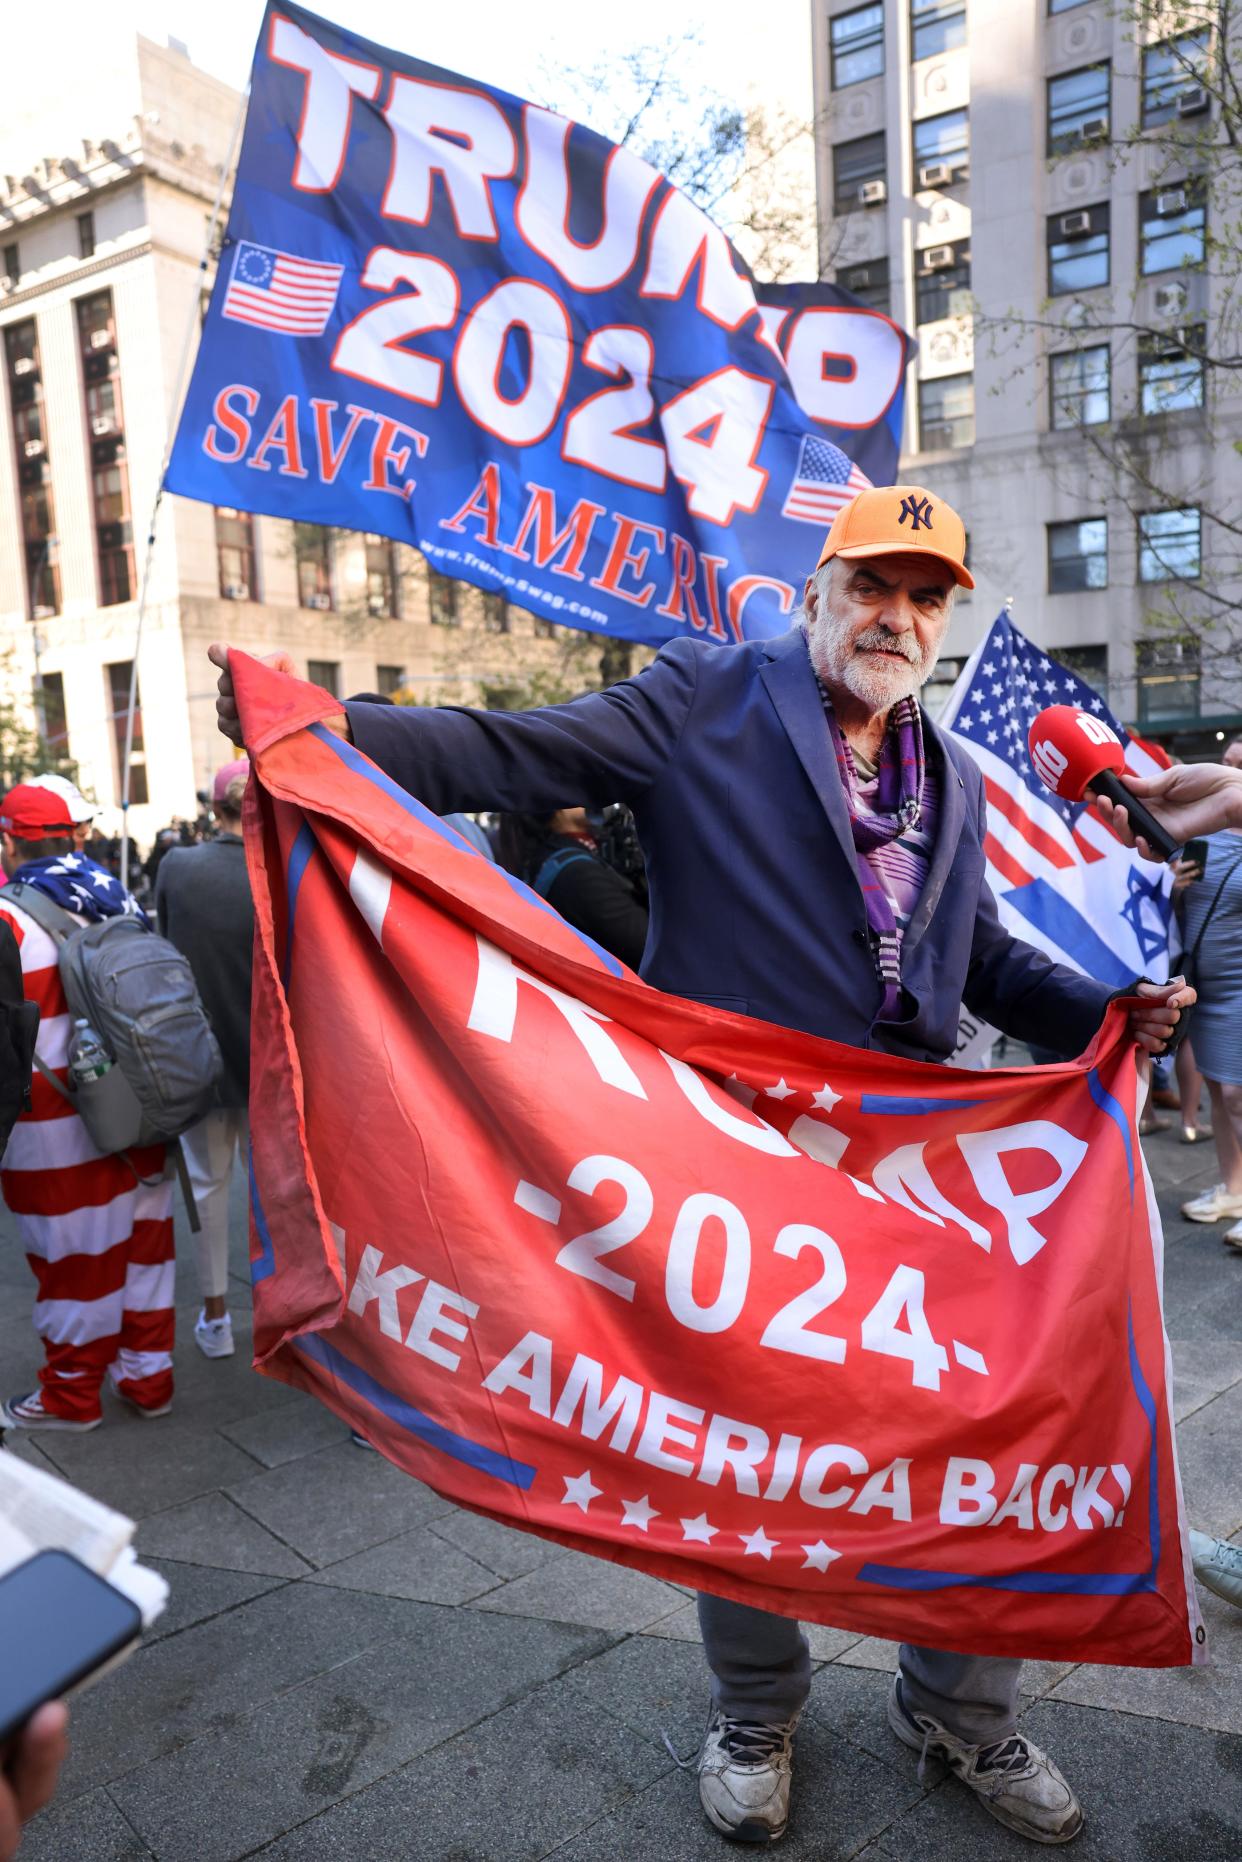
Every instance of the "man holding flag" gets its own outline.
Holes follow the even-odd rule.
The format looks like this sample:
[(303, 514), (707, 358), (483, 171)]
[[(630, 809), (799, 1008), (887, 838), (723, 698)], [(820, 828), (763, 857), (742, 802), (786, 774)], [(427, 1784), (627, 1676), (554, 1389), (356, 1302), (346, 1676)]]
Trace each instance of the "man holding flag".
[[(1114, 989), (1066, 968), (1002, 928), (984, 873), (984, 781), (967, 751), (924, 716), (916, 697), (935, 665), (958, 586), (971, 586), (961, 517), (922, 486), (867, 488), (839, 509), (805, 590), (804, 617), (785, 635), (718, 651), (703, 639), (679, 638), (639, 677), (567, 705), (514, 714), (351, 705), (329, 724), (436, 813), (496, 807), (527, 810), (622, 799), (633, 807), (648, 863), (653, 916), (641, 974), (659, 989), (864, 1048), (941, 1062), (954, 1051), (961, 1002), (999, 1028), (1077, 1053), (1091, 1041)], [(701, 1804), (712, 1826), (732, 1839), (765, 1843), (787, 1828), (793, 1734), (810, 1685), (809, 1649), (795, 1621), (706, 1594), (699, 1609), (714, 1698), (698, 1765)], [(1019, 1661), (904, 1646), (888, 1710), (891, 1729), (909, 1747), (942, 1757), (994, 1818), (1038, 1842), (1067, 1843), (1082, 1828), (1082, 1811), (1054, 1762), (1017, 1730)], [(1159, 1052), (1193, 993), (1176, 983), (1138, 985), (1129, 1028), (1142, 1049)], [(242, 741), (226, 648), (215, 647), (221, 730)]]

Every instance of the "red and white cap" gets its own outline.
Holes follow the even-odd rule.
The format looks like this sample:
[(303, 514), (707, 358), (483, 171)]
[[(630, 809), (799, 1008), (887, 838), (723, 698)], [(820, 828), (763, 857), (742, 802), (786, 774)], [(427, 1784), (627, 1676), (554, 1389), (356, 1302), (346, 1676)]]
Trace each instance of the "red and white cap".
[(44, 788), (63, 800), (68, 808), (70, 819), (77, 824), (84, 824), (94, 818), (97, 810), (85, 797), (75, 784), (65, 777), (54, 773), (47, 773), (28, 778), (28, 786)]
[(19, 840), (32, 841), (54, 838), (71, 839), (77, 825), (71, 817), (68, 805), (63, 798), (44, 786), (29, 782), (16, 785), (0, 801), (0, 829)]

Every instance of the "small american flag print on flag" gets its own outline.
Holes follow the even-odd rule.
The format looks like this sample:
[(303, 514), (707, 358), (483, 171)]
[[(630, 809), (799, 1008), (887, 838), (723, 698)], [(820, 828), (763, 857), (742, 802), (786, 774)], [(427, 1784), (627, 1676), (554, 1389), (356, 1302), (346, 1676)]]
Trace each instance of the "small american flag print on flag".
[(797, 467), (782, 510), (782, 516), (819, 524), (830, 524), (836, 513), (858, 493), (869, 487), (870, 481), (839, 447), (824, 439), (809, 434), (802, 440)]
[(285, 333), (316, 336), (322, 335), (337, 298), (344, 266), (296, 257), (285, 252), (243, 241), (239, 244), (221, 313), (234, 320)]

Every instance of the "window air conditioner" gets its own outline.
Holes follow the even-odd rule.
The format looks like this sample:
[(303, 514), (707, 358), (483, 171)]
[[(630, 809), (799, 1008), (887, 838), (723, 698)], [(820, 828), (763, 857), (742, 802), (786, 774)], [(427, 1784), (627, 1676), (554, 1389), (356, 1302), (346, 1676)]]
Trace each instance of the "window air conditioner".
[(5, 274), (0, 277), (0, 291), (7, 293), (11, 293), (16, 287), (16, 281), (10, 274)]
[(248, 584), (238, 582), (226, 584), (222, 591), (225, 599), (237, 601), (249, 600), (250, 592)]
[(91, 424), (92, 433), (95, 437), (99, 438), (114, 434), (117, 430), (116, 423), (112, 416), (100, 416), (92, 419)]
[(1155, 211), (1158, 216), (1165, 216), (1180, 213), (1186, 209), (1187, 197), (1184, 189), (1175, 189), (1158, 193), (1155, 202)]
[(953, 170), (950, 164), (942, 162), (921, 166), (918, 172), (919, 186), (924, 189), (941, 188), (951, 184), (953, 177)]
[(373, 617), (383, 616), (387, 611), (387, 603), (382, 595), (373, 594), (368, 596), (367, 603), (368, 613)]
[(40, 458), (45, 451), (44, 442), (40, 439), (32, 439), (24, 442), (24, 456), (28, 459)]
[(1155, 291), (1153, 301), (1155, 313), (1159, 315), (1175, 315), (1185, 308), (1187, 296), (1185, 284), (1177, 282), (1158, 287)]
[(1090, 232), (1091, 218), (1089, 211), (1082, 210), (1062, 215), (1059, 224), (1061, 233), (1066, 236), (1075, 236)]
[(310, 608), (323, 611), (331, 610), (331, 596), (325, 593), (311, 593), (306, 599), (305, 605)]
[(873, 179), (860, 184), (858, 191), (858, 199), (860, 204), (864, 206), (883, 204), (887, 198), (887, 185), (885, 179)]
[(1196, 86), (1186, 90), (1178, 96), (1176, 105), (1178, 116), (1186, 117), (1206, 112), (1210, 106), (1209, 92), (1203, 86)]
[(1168, 362), (1181, 361), (1185, 356), (1185, 352), (1178, 342), (1167, 341), (1156, 351), (1157, 359)]
[(1079, 132), (1082, 142), (1092, 142), (1107, 139), (1109, 132), (1109, 126), (1107, 117), (1099, 117), (1083, 121)]
[(946, 244), (926, 249), (923, 254), (923, 269), (928, 272), (951, 267), (954, 263), (954, 248), (950, 245)]
[(13, 372), (15, 376), (24, 376), (35, 372), (35, 363), (33, 358), (28, 356), (18, 357), (13, 366)]
[(113, 343), (113, 335), (109, 329), (95, 330), (90, 334), (89, 343), (90, 348), (97, 350), (111, 347)]

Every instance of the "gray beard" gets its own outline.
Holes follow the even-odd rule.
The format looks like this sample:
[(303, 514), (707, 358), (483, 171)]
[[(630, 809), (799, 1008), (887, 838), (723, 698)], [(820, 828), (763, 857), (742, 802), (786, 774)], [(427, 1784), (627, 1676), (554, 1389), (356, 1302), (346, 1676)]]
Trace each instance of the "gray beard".
[(806, 627), (809, 654), (813, 667), (822, 683), (829, 688), (843, 688), (877, 715), (885, 713), (904, 698), (917, 695), (928, 676), (921, 663), (907, 661), (904, 667), (894, 664), (891, 669), (871, 668), (852, 650), (842, 659), (835, 650), (837, 639), (817, 620)]

